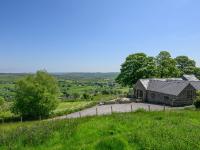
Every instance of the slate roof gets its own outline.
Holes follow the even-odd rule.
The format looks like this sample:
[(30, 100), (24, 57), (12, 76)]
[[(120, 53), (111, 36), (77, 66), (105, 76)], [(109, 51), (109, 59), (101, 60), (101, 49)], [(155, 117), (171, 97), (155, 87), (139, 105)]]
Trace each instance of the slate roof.
[[(182, 78), (175, 78), (159, 79), (155, 78), (149, 79), (141, 79), (139, 80), (145, 88), (146, 90), (166, 94), (177, 96), (189, 85), (192, 85), (196, 90), (200, 90), (200, 80), (199, 80), (193, 75), (186, 75)], [(186, 76), (187, 78), (187, 79), (185, 78)]]
[(183, 75), (183, 77), (181, 77), (185, 80), (190, 81), (199, 81), (196, 77), (195, 75)]
[(190, 82), (191, 84), (196, 90), (200, 90), (200, 81), (192, 81)]
[(147, 90), (156, 92), (165, 94), (174, 95), (176, 96), (180, 94), (182, 90), (184, 90), (190, 83), (186, 81), (173, 80), (169, 81), (163, 81), (155, 80), (151, 80), (149, 83), (149, 85), (147, 89)]

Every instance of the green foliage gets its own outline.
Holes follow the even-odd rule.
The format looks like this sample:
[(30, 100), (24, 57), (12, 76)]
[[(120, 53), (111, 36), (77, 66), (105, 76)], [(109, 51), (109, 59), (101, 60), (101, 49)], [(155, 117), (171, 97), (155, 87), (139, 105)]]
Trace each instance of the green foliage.
[[(68, 114), (82, 109), (84, 108), (93, 106), (101, 101), (107, 101), (118, 98), (123, 93), (128, 91), (128, 87), (123, 87), (115, 82), (114, 79), (118, 73), (71, 73), (64, 74), (52, 74), (58, 81), (58, 85), (60, 90), (62, 94), (58, 97), (61, 102), (59, 105), (50, 115), (50, 117), (55, 116)], [(16, 84), (19, 79), (23, 79), (25, 76), (29, 76), (31, 74), (0, 74), (0, 97), (3, 97), (5, 99), (5, 103), (0, 109), (0, 118), (4, 118), (5, 121), (17, 120), (19, 122), (21, 113), (16, 114), (12, 114), (11, 109), (13, 104), (13, 100), (16, 90), (15, 91)], [(108, 94), (103, 95), (101, 91), (106, 91)], [(85, 93), (87, 98), (85, 100), (82, 95)], [(60, 109), (60, 104), (65, 108)], [(36, 119), (40, 118), (38, 115)], [(30, 76), (34, 76), (33, 74)]]
[(195, 68), (195, 73), (194, 73), (197, 78), (200, 79), (200, 68), (198, 67)]
[(156, 56), (157, 67), (158, 73), (158, 77), (164, 78), (167, 77), (165, 78), (172, 77), (179, 77), (180, 75), (180, 71), (177, 67), (176, 64), (177, 64), (175, 60), (172, 58), (171, 57), (170, 53), (166, 51), (161, 51), (157, 57)]
[(196, 93), (196, 97), (194, 103), (195, 107), (198, 109), (200, 109), (200, 91), (197, 91)]
[(108, 95), (109, 93), (109, 91), (105, 89), (100, 92), (104, 95)]
[(87, 100), (91, 98), (91, 96), (89, 94), (85, 93), (81, 96), (83, 97), (81, 98)]
[(16, 95), (14, 105), (14, 112), (19, 114), (25, 117), (38, 118), (38, 116), (48, 116), (50, 112), (52, 112), (56, 107), (58, 103), (59, 89), (56, 80), (46, 72), (44, 71), (39, 71), (34, 75), (30, 75), (23, 79), (17, 82), (16, 87)]
[(127, 86), (132, 87), (135, 82), (139, 79), (144, 78), (148, 78), (156, 76), (156, 66), (154, 58), (150, 57), (143, 53), (137, 53), (135, 54), (129, 55), (126, 59), (126, 61), (122, 64), (121, 68), (121, 72), (116, 79), (116, 81), (124, 86)]
[(3, 97), (0, 97), (0, 106), (2, 106), (3, 105), (5, 101)]
[(179, 56), (175, 58), (176, 63), (177, 61), (177, 66), (180, 70), (182, 75), (185, 74), (195, 74), (196, 63), (195, 61), (188, 58), (188, 56)]
[(154, 77), (163, 78), (167, 78), (180, 77), (184, 74), (193, 74), (198, 78), (200, 79), (200, 68), (196, 67), (196, 63), (195, 61), (190, 59), (186, 56), (179, 56), (174, 59), (175, 58), (172, 58), (170, 53), (166, 51), (162, 51), (154, 58), (155, 57), (150, 57), (143, 53), (139, 53), (133, 54), (128, 56), (125, 61), (121, 66), (121, 71), (120, 73), (116, 79), (117, 82), (123, 86), (127, 86), (132, 87), (137, 81), (139, 79), (144, 78), (142, 79)]

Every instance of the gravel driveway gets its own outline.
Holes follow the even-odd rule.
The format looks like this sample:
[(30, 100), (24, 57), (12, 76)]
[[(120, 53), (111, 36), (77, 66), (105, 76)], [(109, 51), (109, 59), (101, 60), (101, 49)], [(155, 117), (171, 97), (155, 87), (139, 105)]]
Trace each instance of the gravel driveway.
[(57, 119), (71, 118), (75, 118), (88, 116), (101, 115), (107, 114), (111, 114), (111, 112), (128, 112), (135, 111), (140, 108), (142, 108), (146, 110), (158, 110), (171, 109), (171, 107), (166, 106), (165, 108), (161, 105), (150, 104), (140, 103), (129, 103), (127, 104), (114, 104), (106, 105), (96, 106), (86, 109), (85, 109), (81, 111), (66, 115), (66, 116), (57, 117)]

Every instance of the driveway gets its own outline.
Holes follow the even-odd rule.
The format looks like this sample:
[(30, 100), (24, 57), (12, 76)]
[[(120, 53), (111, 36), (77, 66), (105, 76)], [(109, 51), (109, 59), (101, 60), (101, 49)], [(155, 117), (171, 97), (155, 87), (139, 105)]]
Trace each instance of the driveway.
[(86, 109), (85, 109), (81, 111), (66, 115), (65, 116), (57, 117), (57, 119), (72, 118), (76, 118), (88, 116), (100, 115), (111, 114), (113, 112), (128, 112), (135, 111), (141, 108), (149, 111), (156, 111), (154, 110), (160, 111), (166, 109), (170, 109), (173, 107), (158, 105), (153, 104), (139, 103), (130, 103), (126, 104), (114, 104), (106, 105), (96, 106)]

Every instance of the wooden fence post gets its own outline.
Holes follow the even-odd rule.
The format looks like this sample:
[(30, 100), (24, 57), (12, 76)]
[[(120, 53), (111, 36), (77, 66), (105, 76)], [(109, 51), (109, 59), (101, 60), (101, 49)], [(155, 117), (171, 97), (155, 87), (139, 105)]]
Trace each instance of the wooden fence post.
[(132, 104), (131, 103), (131, 113), (133, 110)]
[(22, 119), (19, 121), (23, 122), (23, 120), (22, 115), (20, 119)]
[(96, 115), (98, 115), (98, 108), (96, 106)]
[(148, 111), (151, 111), (150, 105), (148, 105)]
[(165, 105), (164, 103), (163, 111), (165, 111), (166, 110)]
[(81, 119), (81, 112), (79, 112), (79, 116)]
[(113, 113), (113, 109), (111, 104), (111, 115)]

